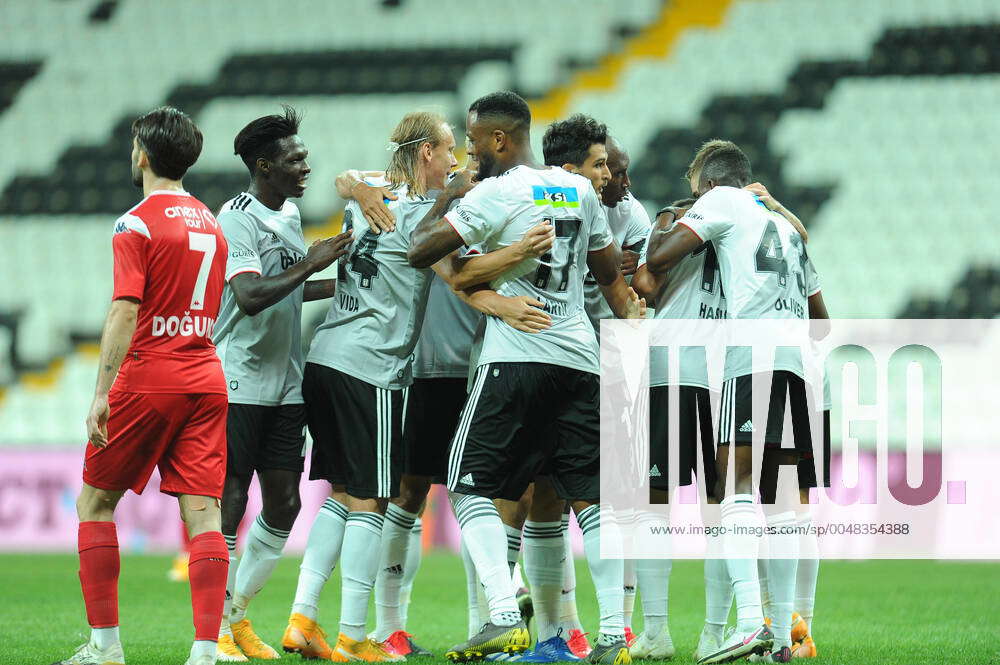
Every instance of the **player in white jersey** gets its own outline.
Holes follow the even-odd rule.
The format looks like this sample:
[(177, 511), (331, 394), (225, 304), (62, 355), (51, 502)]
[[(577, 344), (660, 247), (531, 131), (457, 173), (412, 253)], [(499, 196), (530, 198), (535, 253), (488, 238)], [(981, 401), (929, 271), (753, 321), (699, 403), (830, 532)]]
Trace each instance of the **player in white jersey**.
[[(585, 544), (602, 611), (601, 634), (591, 660), (627, 662), (621, 607), (622, 568), (620, 561), (600, 559), (598, 386), (598, 345), (583, 307), (583, 263), (589, 266), (618, 316), (644, 317), (645, 307), (625, 282), (618, 268), (620, 257), (591, 183), (580, 176), (537, 164), (530, 149), (530, 111), (525, 101), (510, 91), (483, 96), (470, 106), (467, 135), (480, 165), (481, 182), (449, 213), (450, 206), (463, 192), (454, 186), (440, 196), (412, 235), (409, 259), (415, 267), (428, 266), (462, 245), (481, 245), (488, 252), (507, 246), (540, 220), (551, 219), (556, 231), (556, 245), (550, 253), (522, 265), (495, 282), (503, 295), (527, 295), (544, 302), (554, 325), (534, 335), (525, 335), (492, 318), (488, 320), (474, 384), (451, 448), (448, 479), (459, 522), (489, 600), (490, 620), (479, 634), (445, 654), (454, 661), (477, 659), (494, 652), (523, 650), (530, 637), (519, 612), (504, 550), (504, 523), (513, 521), (518, 500), (529, 483), (548, 484), (564, 499), (571, 500), (585, 535)], [(556, 539), (547, 555), (562, 558), (562, 540)], [(548, 522), (560, 525), (561, 505)]]
[[(544, 162), (588, 178), (601, 199), (611, 232), (622, 251), (622, 274), (628, 277), (635, 272), (638, 252), (645, 243), (649, 230), (649, 220), (644, 208), (628, 191), (629, 183), (628, 175), (629, 157), (610, 139), (606, 125), (584, 114), (575, 114), (566, 119), (552, 123), (546, 131), (542, 141)], [(575, 572), (569, 546), (568, 529), (563, 528), (565, 556), (561, 607), (558, 624), (566, 635), (568, 648), (579, 657), (587, 657), (589, 648), (576, 611), (575, 598)], [(586, 313), (600, 340), (600, 319), (615, 317), (593, 277), (589, 272), (585, 279), (584, 297)], [(635, 561), (625, 560), (624, 609), (626, 641), (631, 645), (635, 638), (631, 629), (631, 619), (636, 596)], [(528, 534), (543, 533), (529, 523), (525, 540), (526, 553), (534, 541)], [(536, 511), (546, 509), (537, 505), (541, 496), (534, 500)], [(528, 521), (535, 522), (535, 514), (529, 514)], [(541, 624), (546, 619), (535, 614)], [(568, 512), (563, 521), (568, 527)]]
[[(728, 572), (732, 580), (738, 608), (738, 630), (713, 653), (702, 656), (700, 663), (724, 662), (751, 653), (765, 653), (769, 660), (780, 663), (790, 658), (791, 597), (794, 593), (795, 558), (769, 560), (774, 615), (774, 634), (764, 625), (756, 565), (757, 537), (750, 534), (761, 527), (752, 492), (752, 398), (755, 382), (759, 391), (770, 382), (769, 406), (763, 436), (766, 448), (760, 488), (764, 502), (773, 505), (777, 465), (797, 462), (800, 452), (813, 448), (809, 428), (808, 396), (801, 359), (779, 353), (766, 370), (754, 364), (750, 355), (734, 347), (726, 358), (717, 466), (720, 478), (717, 496), (725, 495), (729, 454), (735, 458), (735, 493), (722, 499), (722, 524), (729, 530), (725, 540)], [(739, 148), (732, 143), (714, 148), (704, 159), (695, 189), (700, 198), (681, 222), (651, 237), (647, 266), (655, 275), (672, 267), (704, 242), (713, 241), (717, 251), (729, 318), (768, 319), (789, 320), (786, 331), (795, 331), (794, 321), (808, 317), (810, 296), (820, 298), (818, 280), (806, 253), (803, 238), (786, 218), (770, 211), (752, 193), (742, 189), (751, 182), (749, 161)], [(789, 394), (796, 450), (787, 451), (780, 448), (786, 394)], [(795, 512), (789, 511), (768, 516), (768, 525), (780, 529), (795, 521)], [(771, 538), (772, 551), (778, 542)]]
[[(463, 301), (454, 291), (467, 283), (453, 277), (451, 284), (436, 273), (431, 279), (425, 318), (414, 352), (412, 384), (407, 405), (403, 435), (404, 461), (399, 497), (393, 498), (387, 510), (382, 547), (383, 556), (375, 586), (376, 627), (374, 637), (402, 655), (432, 655), (416, 644), (406, 629), (410, 590), (421, 559), (421, 524), (419, 516), (432, 483), (445, 483), (448, 446), (458, 424), (458, 419), (467, 394), (469, 362), (476, 330), (482, 320), (482, 313)], [(355, 200), (373, 232), (395, 227), (385, 219), (386, 203), (398, 198), (387, 187), (383, 172), (346, 171), (338, 176), (336, 184), (341, 197)], [(498, 304), (509, 308), (499, 314), (512, 325), (526, 332), (541, 330), (551, 322), (549, 315), (523, 299), (499, 299)], [(518, 242), (490, 259), (507, 255), (513, 265), (550, 249), (554, 238), (551, 225), (541, 224), (532, 229)], [(479, 628), (475, 589), (478, 585), (473, 568), (471, 575), (470, 611), (476, 614), (475, 630)], [(471, 158), (466, 170), (476, 171), (477, 165)], [(479, 255), (478, 250), (460, 253), (469, 257)]]
[[(218, 644), (218, 659), (229, 662), (278, 657), (277, 652), (258, 637), (245, 617), (247, 605), (263, 586), (276, 565), (300, 507), (299, 482), (303, 467), (305, 414), (301, 392), (302, 371), (301, 318), (302, 301), (331, 297), (335, 280), (305, 280), (324, 269), (345, 252), (351, 240), (348, 233), (305, 247), (298, 207), (290, 199), (303, 195), (309, 173), (308, 152), (298, 133), (300, 117), (288, 106), (283, 114), (258, 118), (239, 131), (233, 148), (249, 169), (253, 181), (247, 191), (224, 204), (218, 217), (229, 246), (225, 287), (214, 341), (226, 376), (229, 406), (227, 420), (227, 474), (222, 500), (222, 530), (231, 556), (225, 606)], [(237, 565), (235, 552), (238, 527), (244, 516), (250, 483), (256, 471), (260, 484), (264, 508), (249, 530), (243, 556)]]
[[(303, 387), (310, 430), (314, 440), (311, 476), (346, 488), (348, 514), (342, 534), (342, 594), (340, 634), (330, 657), (335, 660), (397, 661), (405, 658), (388, 645), (367, 637), (365, 627), (369, 597), (380, 563), (378, 553), (382, 537), (408, 539), (413, 517), (396, 534), (383, 518), (389, 498), (398, 497), (402, 465), (402, 428), (411, 375), (412, 353), (421, 329), (430, 282), (430, 271), (413, 269), (406, 260), (411, 230), (434, 201), (426, 197), (428, 190), (441, 188), (449, 171), (455, 166), (454, 143), (450, 128), (438, 114), (421, 112), (405, 115), (392, 136), (392, 157), (386, 176), (396, 199), (388, 205), (395, 218), (395, 229), (381, 234), (351, 220), (362, 215), (355, 202), (348, 203), (344, 224), (353, 229), (354, 250), (339, 266), (337, 296), (325, 319), (316, 332), (307, 358)], [(524, 257), (513, 249), (503, 253), (465, 259), (450, 255), (433, 268), (455, 285), (467, 279), (472, 285), (498, 276)], [(395, 506), (396, 518), (408, 517)], [(388, 564), (402, 567), (402, 560)], [(477, 290), (476, 296), (489, 295)]]
[[(612, 233), (622, 249), (622, 273), (629, 280), (636, 270), (651, 227), (649, 216), (644, 207), (631, 190), (629, 175), (630, 158), (623, 148), (609, 135), (606, 143), (607, 157), (607, 166), (611, 178), (599, 192)], [(601, 319), (614, 318), (592, 276), (588, 274), (586, 281), (585, 300), (588, 315), (599, 337)]]

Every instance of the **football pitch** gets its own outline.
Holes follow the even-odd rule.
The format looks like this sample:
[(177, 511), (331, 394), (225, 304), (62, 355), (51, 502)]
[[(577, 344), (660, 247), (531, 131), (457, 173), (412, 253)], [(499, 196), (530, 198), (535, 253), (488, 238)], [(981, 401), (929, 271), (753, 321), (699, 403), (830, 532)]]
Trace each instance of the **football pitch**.
[[(834, 562), (821, 565), (813, 633), (820, 653), (816, 665), (1000, 663), (1000, 622), (996, 614), (1000, 588), (1000, 564), (917, 561)], [(48, 664), (68, 656), (89, 635), (78, 581), (76, 555), (1, 555), (0, 562), (0, 664)], [(193, 634), (188, 585), (167, 581), (168, 556), (127, 555), (123, 557), (120, 587), (121, 633), (128, 665), (181, 665), (185, 661)], [(460, 558), (447, 552), (427, 553), (414, 587), (409, 628), (418, 643), (438, 653), (466, 638), (465, 585)], [(701, 561), (676, 561), (671, 575), (669, 625), (677, 650), (676, 663), (690, 663), (705, 612)], [(295, 586), (299, 560), (292, 556), (280, 562), (271, 581), (251, 605), (248, 615), (261, 637), (279, 649)], [(577, 560), (577, 601), (585, 628), (596, 633), (597, 607), (585, 561)], [(324, 593), (319, 619), (335, 639), (340, 581), (336, 571)], [(298, 655), (285, 654), (280, 662), (302, 661)], [(448, 662), (441, 659), (413, 659), (429, 664)]]

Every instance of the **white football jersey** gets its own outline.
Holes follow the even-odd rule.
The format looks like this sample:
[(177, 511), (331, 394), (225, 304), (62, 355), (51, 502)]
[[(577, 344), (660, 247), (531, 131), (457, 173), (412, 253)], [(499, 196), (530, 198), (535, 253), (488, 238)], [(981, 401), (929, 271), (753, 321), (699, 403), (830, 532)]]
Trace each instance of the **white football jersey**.
[[(650, 231), (650, 219), (642, 203), (628, 193), (625, 198), (613, 207), (602, 206), (606, 214), (610, 230), (620, 248), (641, 252)], [(602, 291), (593, 276), (588, 272), (585, 278), (585, 286), (584, 295), (586, 312), (599, 337), (600, 331), (600, 320), (616, 318)]]
[(559, 168), (536, 169), (518, 165), (499, 176), (488, 178), (473, 189), (445, 217), (468, 246), (479, 245), (485, 253), (518, 242), (528, 230), (547, 218), (554, 225), (556, 240), (551, 251), (536, 259), (526, 260), (493, 282), (493, 287), (504, 296), (530, 296), (544, 303), (545, 310), (552, 318), (552, 327), (537, 333), (523, 333), (507, 325), (498, 317), (489, 317), (478, 365), (495, 362), (536, 362), (563, 366), (599, 374), (598, 345), (594, 331), (584, 310), (583, 285), (588, 252), (604, 249), (614, 242), (603, 209), (589, 180)]
[[(717, 253), (712, 242), (706, 242), (668, 271), (661, 290), (656, 299), (655, 319), (669, 320), (710, 319), (727, 319), (725, 295), (722, 286)], [(667, 381), (667, 351), (665, 347), (653, 346), (650, 350), (650, 386), (674, 384), (710, 388), (705, 355), (700, 349), (681, 350), (680, 373), (679, 381)], [(648, 238), (639, 259), (639, 267), (647, 263), (647, 250), (649, 243)]]
[[(734, 319), (771, 319), (808, 320), (808, 297), (820, 291), (819, 279), (808, 257), (801, 236), (783, 216), (767, 209), (751, 192), (738, 188), (721, 186), (714, 188), (699, 198), (685, 216), (677, 222), (686, 226), (704, 242), (712, 242), (716, 250), (728, 317)], [(748, 354), (740, 354), (739, 360), (727, 356), (725, 377), (741, 376), (762, 368), (752, 367)], [(802, 375), (802, 367), (796, 353), (785, 357), (781, 353), (768, 368), (789, 370)]]

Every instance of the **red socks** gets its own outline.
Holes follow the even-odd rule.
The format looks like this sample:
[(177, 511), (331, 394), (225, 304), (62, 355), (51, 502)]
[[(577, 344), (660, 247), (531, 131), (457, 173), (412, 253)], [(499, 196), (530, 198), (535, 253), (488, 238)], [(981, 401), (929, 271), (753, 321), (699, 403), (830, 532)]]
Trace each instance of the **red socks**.
[(221, 623), (225, 598), (229, 559), (229, 553), (221, 532), (207, 532), (190, 539), (189, 575), (195, 632), (195, 640), (217, 640)]
[(78, 548), (80, 563), (79, 575), (89, 624), (93, 628), (110, 628), (118, 625), (118, 581), (120, 569), (119, 549), (115, 522), (88, 521), (79, 523), (78, 538)]

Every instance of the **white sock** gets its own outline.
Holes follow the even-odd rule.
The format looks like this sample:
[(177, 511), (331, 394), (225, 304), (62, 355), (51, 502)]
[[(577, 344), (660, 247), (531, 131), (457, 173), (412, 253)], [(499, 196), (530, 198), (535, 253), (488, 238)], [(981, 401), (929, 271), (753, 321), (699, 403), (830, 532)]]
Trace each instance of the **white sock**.
[(120, 642), (119, 626), (103, 628), (92, 628), (90, 642), (92, 644), (102, 651)]
[(482, 581), (489, 604), (490, 621), (498, 625), (512, 625), (521, 620), (515, 598), (516, 590), (513, 586), (505, 545), (507, 538), (503, 524), (492, 500), (478, 496), (453, 493), (451, 497), (464, 542), (474, 563), (479, 577)]
[(408, 613), (414, 580), (422, 562), (422, 520), (418, 517), (415, 521), (410, 533), (409, 543), (407, 551), (407, 556), (400, 593), (400, 613), (404, 631), (408, 621)]
[(519, 589), (523, 584), (523, 580), (518, 565), (522, 541), (522, 530), (505, 524), (503, 524), (507, 540), (507, 562), (515, 589)]
[(760, 537), (763, 527), (752, 497), (748, 494), (734, 494), (721, 501), (721, 524), (726, 530), (723, 542), (729, 575), (732, 581), (737, 608), (737, 627), (740, 632), (748, 632), (761, 626), (763, 622), (759, 584), (757, 574), (757, 557)]
[[(657, 636), (667, 628), (669, 579), (673, 561), (669, 558), (661, 559), (640, 559), (634, 561), (636, 584), (642, 600), (643, 624), (644, 632), (651, 637)], [(637, 543), (642, 551), (650, 551), (646, 546), (645, 538), (656, 538), (655, 542), (661, 543), (661, 552), (666, 548), (665, 554), (669, 555), (669, 542), (663, 535), (669, 525), (667, 517), (659, 514), (642, 512), (637, 517)]]
[(335, 565), (340, 557), (348, 511), (345, 505), (330, 497), (322, 505), (311, 528), (300, 570), (292, 612), (301, 614), (315, 621), (318, 613), (318, 600), (323, 587), (329, 578)]
[(230, 622), (240, 622), (245, 616), (247, 606), (251, 599), (257, 595), (271, 575), (281, 555), (290, 532), (277, 529), (267, 524), (262, 515), (258, 515), (248, 533), (245, 549), (240, 560), (235, 580), (235, 591), (233, 595), (231, 613), (229, 618)]
[[(706, 558), (704, 562), (704, 571), (706, 594), (706, 614), (704, 630), (721, 641), (724, 637), (725, 628), (727, 624), (734, 597), (733, 585), (729, 576), (727, 561), (723, 558)], [(709, 554), (721, 555), (724, 551), (723, 540), (721, 535), (709, 536), (707, 545)]]
[(621, 543), (620, 532), (612, 514), (608, 512), (602, 516), (599, 505), (593, 504), (576, 515), (583, 532), (584, 548), (596, 591), (600, 616), (600, 632), (599, 639), (624, 639), (624, 571), (623, 560), (619, 558), (602, 559), (601, 554), (601, 538), (602, 530), (609, 543)]
[(551, 522), (526, 521), (524, 527), (524, 567), (531, 589), (538, 642), (543, 642), (557, 635), (560, 623), (561, 595), (563, 579), (563, 562), (564, 550), (562, 536), (561, 521)]
[(475, 565), (468, 550), (465, 540), (463, 539), (461, 545), (461, 556), (466, 576), (467, 606), (467, 638), (477, 634), (485, 622), (485, 618), (480, 615), (478, 598), (481, 586), (476, 572)]
[(366, 623), (371, 592), (378, 572), (380, 544), (384, 519), (382, 515), (373, 512), (351, 511), (345, 525), (341, 566), (342, 586), (340, 632), (354, 640), (364, 640), (367, 636)]
[(625, 627), (631, 629), (632, 625), (632, 620), (636, 598), (636, 587), (637, 581), (635, 563), (635, 559), (625, 559), (623, 562), (623, 615)]
[(796, 517), (793, 510), (767, 517), (767, 524), (775, 530), (768, 536), (771, 559), (766, 559), (771, 600), (773, 610), (771, 629), (775, 637), (774, 651), (786, 646), (791, 646), (791, 616), (794, 610), (794, 604), (799, 548), (799, 537), (793, 530), (796, 524)]
[[(526, 588), (529, 586), (526, 582), (520, 562), (516, 562), (513, 567), (512, 572), (512, 582), (514, 586), (519, 592), (521, 588)], [(508, 559), (508, 565), (510, 562)]]
[(215, 657), (217, 648), (217, 642), (210, 640), (195, 640), (192, 645), (190, 652), (190, 659), (193, 663), (198, 659), (208, 656)]
[(799, 518), (797, 523), (801, 530), (806, 530), (799, 535), (800, 558), (796, 574), (795, 601), (795, 610), (802, 616), (810, 630), (811, 635), (813, 621), (816, 589), (820, 561), (818, 555), (818, 538), (812, 531), (812, 521), (810, 513), (806, 513)]
[(563, 577), (560, 610), (560, 626), (567, 640), (572, 631), (576, 630), (584, 632), (578, 614), (575, 597), (576, 580), (575, 565), (575, 559), (573, 554), (569, 532), (569, 514), (565, 513), (562, 518), (562, 533), (564, 552)]
[(761, 539), (757, 562), (758, 581), (760, 588), (762, 612), (765, 617), (773, 617), (772, 598), (769, 587), (768, 580), (768, 549), (769, 541), (766, 537)]
[(375, 607), (376, 619), (375, 640), (382, 643), (393, 633), (405, 628), (400, 609), (400, 594), (404, 576), (410, 540), (410, 533), (417, 515), (406, 511), (393, 503), (389, 503), (385, 515), (381, 543), (380, 561), (375, 582)]
[(236, 555), (237, 536), (224, 534), (224, 536), (229, 554), (229, 565), (227, 579), (226, 594), (224, 604), (222, 619), (220, 626), (220, 635), (232, 635), (230, 624), (230, 616), (232, 612), (232, 600), (235, 592), (236, 580), (236, 574), (238, 566), (238, 559)]

